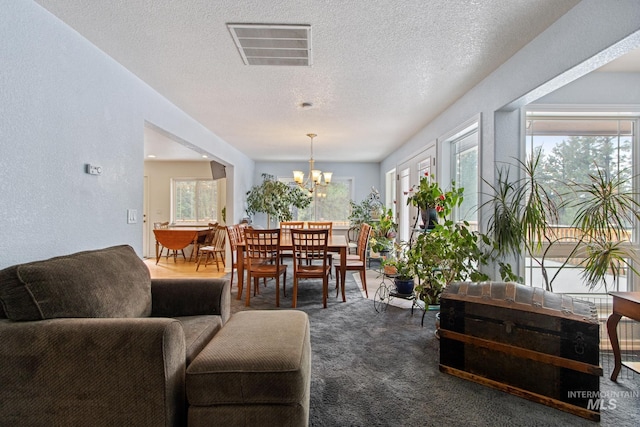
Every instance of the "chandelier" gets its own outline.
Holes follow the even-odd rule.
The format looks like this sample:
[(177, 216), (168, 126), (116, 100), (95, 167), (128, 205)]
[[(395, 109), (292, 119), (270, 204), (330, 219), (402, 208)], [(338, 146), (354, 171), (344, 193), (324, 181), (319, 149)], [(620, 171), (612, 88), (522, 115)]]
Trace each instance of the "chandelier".
[[(294, 180), (299, 187), (306, 190), (311, 193), (319, 186), (325, 186), (330, 183), (332, 176), (332, 172), (323, 172), (314, 168), (313, 149), (313, 139), (318, 135), (310, 133), (306, 135), (311, 139), (311, 154), (309, 162), (309, 174), (305, 180), (303, 171), (293, 171)], [(324, 176), (324, 182), (322, 181)]]

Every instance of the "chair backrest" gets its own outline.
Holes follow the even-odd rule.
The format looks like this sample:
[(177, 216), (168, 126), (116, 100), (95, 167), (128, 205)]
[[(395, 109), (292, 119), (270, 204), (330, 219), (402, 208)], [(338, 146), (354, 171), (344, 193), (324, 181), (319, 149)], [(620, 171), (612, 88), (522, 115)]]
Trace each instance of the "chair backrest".
[(216, 224), (209, 223), (209, 229), (207, 234), (204, 239), (201, 243), (202, 246), (213, 246), (213, 243), (216, 237), (217, 231)]
[(327, 229), (329, 230), (329, 234), (332, 234), (332, 227), (333, 223), (330, 221), (310, 221), (308, 222), (307, 223), (307, 227), (310, 229)]
[(328, 229), (292, 229), (291, 234), (293, 249), (294, 263), (294, 267), (304, 261), (306, 262), (315, 260), (320, 261), (325, 269), (327, 265), (327, 246), (329, 231)]
[(371, 231), (371, 227), (368, 223), (364, 223), (360, 225), (360, 230), (358, 238), (357, 250), (360, 260), (364, 262), (366, 259), (366, 250), (368, 243)]
[(281, 222), (280, 223), (280, 228), (282, 235), (283, 238), (290, 238), (291, 235), (290, 232), (291, 229), (303, 229), (305, 224), (304, 221), (283, 221)]
[(250, 269), (252, 263), (263, 263), (269, 261), (273, 261), (278, 264), (278, 256), (280, 244), (280, 229), (254, 229), (248, 227), (244, 229), (245, 247), (245, 258)]
[(349, 242), (357, 242), (360, 230), (360, 224), (358, 224), (350, 227), (347, 232), (347, 238)]
[(220, 251), (225, 249), (226, 241), (226, 227), (221, 225), (217, 225), (215, 229), (214, 241), (213, 239), (212, 244), (212, 245), (215, 249)]
[(239, 228), (237, 224), (233, 224), (235, 225), (230, 225), (226, 227), (227, 235), (229, 240), (230, 246), (232, 251), (236, 251), (238, 243), (242, 242), (240, 226)]

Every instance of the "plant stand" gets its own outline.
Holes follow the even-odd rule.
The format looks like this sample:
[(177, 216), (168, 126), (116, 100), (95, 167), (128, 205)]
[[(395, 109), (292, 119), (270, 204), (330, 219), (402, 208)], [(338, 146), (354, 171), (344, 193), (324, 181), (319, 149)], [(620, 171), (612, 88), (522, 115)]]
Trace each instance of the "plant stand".
[(421, 326), (424, 326), (424, 318), (426, 311), (422, 301), (416, 297), (415, 291), (409, 294), (402, 294), (398, 292), (394, 283), (395, 275), (381, 272), (382, 281), (374, 296), (374, 309), (379, 313), (385, 312), (390, 302), (395, 298), (403, 299), (412, 302), (411, 311), (412, 316), (415, 308), (418, 308), (423, 311), (421, 322)]

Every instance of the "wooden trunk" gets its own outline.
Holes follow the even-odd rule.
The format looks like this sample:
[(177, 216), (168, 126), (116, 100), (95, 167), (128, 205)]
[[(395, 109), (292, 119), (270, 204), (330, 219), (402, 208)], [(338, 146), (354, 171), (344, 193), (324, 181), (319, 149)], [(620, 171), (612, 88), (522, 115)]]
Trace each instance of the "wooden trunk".
[(515, 283), (499, 283), (495, 282), (473, 283), (462, 282), (449, 285), (441, 296), (440, 319), (440, 370), (444, 372), (501, 390), (596, 421), (600, 420), (599, 389), (599, 377), (603, 375), (599, 362), (599, 329), (595, 304)]

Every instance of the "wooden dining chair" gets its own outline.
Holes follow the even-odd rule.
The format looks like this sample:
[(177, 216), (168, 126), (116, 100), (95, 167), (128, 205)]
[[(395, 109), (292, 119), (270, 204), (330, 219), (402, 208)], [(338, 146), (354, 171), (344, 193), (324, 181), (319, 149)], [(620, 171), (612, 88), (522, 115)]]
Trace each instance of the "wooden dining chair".
[[(258, 278), (274, 278), (276, 289), (276, 307), (279, 307), (279, 292), (280, 276), (283, 275), (283, 283), (286, 283), (286, 276), (287, 266), (281, 263), (279, 255), (280, 247), (280, 229), (254, 229), (248, 227), (244, 229), (245, 249), (245, 271), (247, 275), (247, 280), (245, 306), (250, 306), (251, 284), (251, 279), (253, 279), (254, 295), (259, 292)], [(286, 291), (283, 285), (283, 293), (286, 297)]]
[(312, 229), (328, 229), (330, 235), (332, 232), (332, 228), (333, 222), (329, 221), (308, 221), (307, 224), (307, 228)]
[(199, 236), (194, 242), (192, 251), (189, 260), (190, 262), (193, 258), (197, 262), (200, 256), (200, 247), (211, 246), (216, 235), (211, 233), (215, 230), (216, 225), (217, 227), (217, 222), (209, 222), (208, 225), (208, 233), (203, 237)]
[(330, 269), (327, 256), (328, 229), (292, 229), (291, 234), (293, 249), (293, 288), (292, 307), (295, 308), (297, 304), (297, 298), (299, 279), (305, 279), (318, 278), (322, 279), (323, 307), (327, 308), (328, 285)]
[[(241, 224), (234, 224), (226, 227), (227, 236), (230, 245), (231, 253), (231, 267), (230, 290), (231, 290), (233, 282), (234, 274), (234, 269), (237, 269), (237, 244), (244, 242), (244, 234), (243, 229), (245, 228), (239, 225)], [(237, 289), (240, 289), (239, 285)]]
[[(291, 240), (291, 232), (290, 234), (291, 229), (302, 229), (305, 225), (305, 221), (281, 221), (279, 226), (281, 233), (281, 240)], [(285, 258), (293, 258), (293, 252), (288, 250), (283, 250), (280, 255), (281, 261), (283, 263)]]
[[(332, 228), (333, 222), (329, 221), (308, 221), (306, 226), (310, 229), (325, 229), (329, 230), (329, 235), (333, 234), (332, 233)], [(332, 259), (334, 255), (340, 255), (336, 253), (329, 252), (327, 255), (330, 268), (330, 274), (331, 276)]]
[(354, 225), (349, 228), (347, 232), (347, 239), (349, 248), (348, 249), (349, 254), (357, 254), (357, 245), (360, 228), (360, 224)]
[[(371, 230), (371, 226), (369, 224), (363, 223), (360, 228), (360, 232), (358, 237), (357, 254), (348, 254), (345, 267), (347, 271), (359, 271), (363, 289), (367, 298), (368, 298), (368, 294), (366, 280), (366, 257), (367, 247)], [(339, 258), (334, 258), (334, 265), (336, 273), (336, 286), (337, 292), (340, 292), (341, 288), (345, 284), (340, 282), (340, 276), (339, 272), (341, 268), (341, 263)]]
[(217, 270), (220, 271), (220, 262), (222, 263), (223, 269), (226, 267), (225, 261), (226, 243), (226, 228), (221, 225), (216, 225), (209, 233), (211, 236), (210, 244), (199, 248), (200, 256), (199, 254), (196, 270), (197, 272), (204, 256), (205, 260), (205, 269), (208, 263), (209, 258), (213, 258), (216, 264)]

